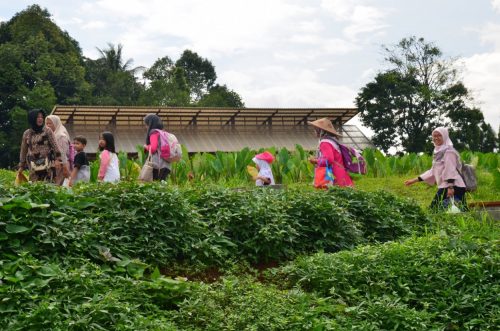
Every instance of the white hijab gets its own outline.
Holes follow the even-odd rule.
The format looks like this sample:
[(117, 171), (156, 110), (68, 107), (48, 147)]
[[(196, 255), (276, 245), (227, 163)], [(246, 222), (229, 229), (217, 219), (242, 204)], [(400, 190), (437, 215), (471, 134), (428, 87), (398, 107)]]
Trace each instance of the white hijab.
[[(275, 184), (274, 179), (272, 172), (272, 170), (270, 164), (263, 160), (257, 159), (255, 156), (252, 160), (252, 161), (259, 166), (259, 176), (265, 177), (266, 178), (270, 178), (271, 182), (270, 185), (274, 185)], [(261, 180), (257, 180), (256, 183), (257, 186), (263, 186), (263, 184)]]
[(434, 143), (435, 148), (434, 149), (434, 154), (445, 150), (450, 147), (453, 147), (453, 143), (449, 137), (448, 129), (444, 127), (439, 127), (435, 129), (434, 129), (432, 133), (437, 132), (441, 134), (443, 140), (443, 144), (438, 146)]
[(60, 137), (65, 136), (69, 141), (70, 139), (70, 138), (69, 134), (66, 129), (62, 124), (61, 120), (60, 120), (59, 116), (55, 115), (50, 115), (46, 117), (46, 119), (50, 119), (54, 125), (55, 128), (54, 133), (55, 136), (58, 141)]

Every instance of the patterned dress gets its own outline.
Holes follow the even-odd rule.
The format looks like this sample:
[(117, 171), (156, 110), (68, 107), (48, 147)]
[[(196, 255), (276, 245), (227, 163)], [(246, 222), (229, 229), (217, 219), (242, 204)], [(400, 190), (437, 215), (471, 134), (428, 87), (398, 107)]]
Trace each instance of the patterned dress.
[[(57, 159), (61, 160), (61, 153), (56, 141), (54, 134), (51, 129), (44, 127), (41, 132), (37, 132), (32, 129), (26, 130), (23, 134), (20, 155), (20, 168), (29, 168), (29, 180), (33, 182), (42, 181), (54, 183), (56, 179), (56, 170), (54, 162)], [(37, 162), (44, 163), (45, 159), (49, 164), (48, 170), (35, 171), (32, 166)]]

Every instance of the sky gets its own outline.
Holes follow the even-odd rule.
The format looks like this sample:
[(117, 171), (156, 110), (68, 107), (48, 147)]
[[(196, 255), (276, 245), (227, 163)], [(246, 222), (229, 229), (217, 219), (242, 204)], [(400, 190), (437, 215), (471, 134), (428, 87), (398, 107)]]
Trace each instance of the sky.
[[(435, 43), (446, 57), (457, 59), (456, 65), (461, 71), (461, 79), (474, 96), (473, 104), (483, 111), (486, 120), (498, 133), (500, 121), (500, 0), (251, 0), (89, 0), (85, 1), (39, 0), (37, 4), (51, 12), (53, 21), (79, 43), (85, 56), (94, 59), (100, 57), (97, 48), (106, 49), (109, 43), (123, 45), (124, 60), (133, 59), (133, 66), (149, 67), (159, 58), (167, 56), (176, 61), (185, 49), (189, 49), (210, 60), (215, 67), (218, 84), (224, 84), (239, 94), (247, 107), (354, 107), (354, 101), (361, 88), (371, 81), (377, 73), (387, 69), (381, 45), (391, 46), (408, 36), (423, 37), (426, 41)], [(21, 0), (0, 0), (0, 21), (5, 21), (35, 2)], [(359, 120), (355, 118), (348, 123), (359, 125)], [(372, 132), (364, 128), (364, 132), (370, 136)]]

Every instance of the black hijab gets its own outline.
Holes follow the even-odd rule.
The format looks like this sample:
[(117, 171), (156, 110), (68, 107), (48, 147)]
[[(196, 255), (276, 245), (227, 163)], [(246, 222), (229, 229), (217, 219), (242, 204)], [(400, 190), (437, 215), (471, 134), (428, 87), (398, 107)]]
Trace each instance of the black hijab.
[[(45, 113), (43, 110), (39, 109), (32, 109), (28, 114), (28, 122), (30, 125), (33, 131), (36, 131), (34, 132), (39, 133), (43, 131), (45, 120)], [(43, 123), (41, 126), (37, 125), (37, 118), (39, 113), (41, 113), (44, 119)]]
[(110, 132), (103, 132), (102, 135), (103, 140), (106, 142), (106, 147), (104, 148), (99, 147), (99, 148), (101, 151), (105, 149), (113, 153), (117, 153), (115, 151), (115, 146), (114, 137), (112, 133)]
[(146, 139), (146, 144), (149, 145), (150, 143), (150, 139), (151, 131), (155, 129), (157, 129), (162, 130), (164, 127), (161, 118), (155, 114), (149, 114), (145, 116), (144, 121), (145, 124), (148, 125), (148, 129)]

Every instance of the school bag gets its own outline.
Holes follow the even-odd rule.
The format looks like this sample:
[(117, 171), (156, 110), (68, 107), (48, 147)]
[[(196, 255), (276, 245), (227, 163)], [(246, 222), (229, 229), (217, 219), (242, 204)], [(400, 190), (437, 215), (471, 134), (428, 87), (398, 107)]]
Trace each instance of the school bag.
[(159, 132), (160, 157), (166, 161), (171, 163), (172, 162), (177, 162), (181, 159), (182, 155), (182, 148), (175, 135), (172, 134), (163, 130), (155, 129), (154, 131)]
[(464, 182), (466, 187), (466, 191), (471, 192), (475, 191), (477, 188), (477, 178), (475, 172), (475, 170), (473, 166), (469, 164), (465, 164), (462, 160), (461, 165), (461, 170), (457, 170), (459, 174), (462, 178)]
[(338, 144), (344, 165), (345, 170), (351, 173), (358, 174), (366, 174), (367, 169), (366, 168), (366, 162), (360, 152), (353, 148), (340, 143), (336, 140), (332, 139), (327, 139), (328, 142), (333, 141)]

